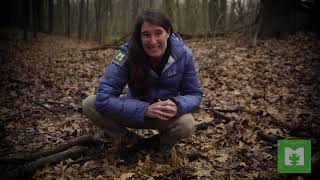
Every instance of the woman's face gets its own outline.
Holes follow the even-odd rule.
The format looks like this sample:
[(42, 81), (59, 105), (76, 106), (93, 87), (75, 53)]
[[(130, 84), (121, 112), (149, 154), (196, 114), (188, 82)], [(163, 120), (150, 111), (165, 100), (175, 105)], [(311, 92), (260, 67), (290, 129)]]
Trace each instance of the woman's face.
[(152, 59), (156, 61), (160, 61), (164, 54), (167, 47), (167, 39), (169, 38), (169, 34), (165, 29), (160, 26), (154, 25), (146, 21), (142, 24), (141, 29), (141, 37), (142, 45), (144, 50)]

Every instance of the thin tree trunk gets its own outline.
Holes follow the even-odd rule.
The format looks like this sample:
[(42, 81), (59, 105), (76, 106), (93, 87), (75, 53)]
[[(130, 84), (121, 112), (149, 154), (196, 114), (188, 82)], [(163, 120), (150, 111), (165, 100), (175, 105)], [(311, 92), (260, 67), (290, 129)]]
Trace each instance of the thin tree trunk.
[(181, 30), (182, 29), (181, 22), (182, 24), (181, 13), (181, 8), (180, 10), (181, 6), (179, 0), (177, 0), (176, 3), (176, 7), (177, 13), (176, 11), (177, 17), (177, 29), (174, 29), (174, 31), (178, 31), (177, 32)]
[(40, 0), (33, 0), (32, 6), (33, 18), (33, 37), (36, 38), (37, 36), (37, 32), (39, 32), (40, 20)]
[(319, 36), (320, 34), (320, 0), (315, 0), (314, 3), (314, 5), (312, 17), (313, 28), (315, 31), (316, 32), (317, 32)]
[(49, 9), (48, 22), (48, 31), (51, 35), (53, 32), (53, 0), (49, 0), (48, 3), (49, 1), (49, 7), (48, 5)]
[(113, 9), (116, 5), (117, 4), (112, 4), (112, 1), (102, 1), (101, 6), (102, 9), (100, 9), (100, 20), (101, 26), (100, 24), (101, 32), (100, 30), (101, 36), (100, 34), (101, 40), (100, 38), (100, 43), (104, 43), (109, 40), (110, 40), (110, 35), (111, 35), (117, 32), (112, 31), (114, 30), (114, 26), (116, 26), (116, 23), (114, 19), (113, 21)]
[(209, 23), (211, 31), (215, 30), (216, 27), (215, 26), (217, 20), (219, 15), (218, 5), (218, 1), (214, 0), (210, 0), (209, 5)]
[(26, 0), (24, 1), (23, 2), (23, 6), (24, 14), (23, 12), (24, 18), (24, 40), (29, 41), (30, 39), (29, 34), (31, 27), (30, 29), (31, 25), (31, 20), (30, 22), (32, 15), (31, 17), (31, 12), (33, 11), (30, 11), (32, 4), (31, 5), (31, 0)]
[(100, 44), (101, 42), (101, 26), (100, 22), (101, 24), (100, 18), (101, 20), (100, 7), (101, 5), (100, 0), (96, 0), (95, 3), (95, 9), (96, 25), (96, 42), (97, 40)]
[(163, 5), (167, 15), (168, 15), (170, 20), (173, 27), (173, 30), (176, 30), (177, 29), (176, 16), (176, 9), (175, 2), (172, 0), (164, 0)]
[(71, 16), (70, 1), (71, 0), (65, 0), (65, 4), (66, 10), (67, 11), (66, 14), (66, 22), (65, 20), (66, 24), (66, 29), (65, 31), (68, 37), (70, 38), (71, 36), (71, 27), (70, 29), (71, 23), (70, 25), (71, 21), (70, 20)]
[(39, 32), (44, 32), (44, 20), (45, 22), (44, 17), (45, 16), (44, 13), (45, 13), (44, 6), (44, 1), (42, 0), (40, 0), (38, 1), (39, 5), (39, 12), (38, 10), (39, 14), (39, 25), (38, 23), (39, 28)]
[(226, 23), (225, 18), (226, 20), (227, 8), (227, 0), (220, 0), (220, 15), (218, 15), (222, 18), (218, 21), (220, 22), (218, 23), (221, 27), (221, 31), (224, 31), (225, 29)]
[(81, 0), (80, 3), (79, 19), (78, 34), (78, 38), (80, 39), (84, 38), (83, 37), (84, 32), (83, 34), (84, 29), (83, 27), (84, 25), (84, 11), (85, 1), (83, 0)]
[(262, 23), (260, 32), (262, 36), (275, 37), (281, 38), (284, 37), (291, 31), (292, 25), (290, 21), (290, 10), (294, 4), (292, 4), (296, 2), (289, 0), (280, 0), (282, 1), (274, 0), (262, 0), (262, 6), (263, 4), (262, 13)]
[(12, 0), (10, 4), (11, 12), (12, 13), (10, 17), (10, 25), (13, 26), (17, 25), (18, 21), (17, 20), (17, 10), (16, 6), (18, 5), (15, 5), (19, 2), (15, 2), (18, 0)]
[(229, 14), (227, 19), (228, 21), (227, 28), (225, 29), (230, 30), (233, 28), (233, 26), (235, 19), (235, 12), (234, 14), (235, 8), (235, 4), (236, 4), (235, 0), (232, 0), (231, 3)]
[(90, 30), (89, 26), (90, 28), (90, 18), (89, 20), (90, 14), (89, 16), (90, 10), (90, 6), (89, 2), (90, 4), (89, 0), (86, 0), (86, 25), (85, 23), (86, 31), (86, 39), (89, 39), (90, 37), (90, 33), (89, 28)]

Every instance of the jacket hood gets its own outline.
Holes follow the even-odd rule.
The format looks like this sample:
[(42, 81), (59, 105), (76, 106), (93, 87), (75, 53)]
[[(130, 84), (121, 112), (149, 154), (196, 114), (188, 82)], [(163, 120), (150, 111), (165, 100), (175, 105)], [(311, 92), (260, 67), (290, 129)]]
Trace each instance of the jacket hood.
[(173, 33), (170, 35), (171, 49), (171, 56), (176, 60), (180, 59), (186, 52), (186, 49), (184, 45), (183, 41), (181, 37), (178, 33)]

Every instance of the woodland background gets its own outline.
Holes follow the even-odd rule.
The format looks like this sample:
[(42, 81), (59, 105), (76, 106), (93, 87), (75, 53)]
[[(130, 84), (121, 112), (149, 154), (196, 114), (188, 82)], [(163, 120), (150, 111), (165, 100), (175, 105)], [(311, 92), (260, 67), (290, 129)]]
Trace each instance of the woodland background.
[[(1, 25), (0, 34), (0, 83), (1, 87), (0, 108), (0, 179), (140, 179), (306, 179), (319, 179), (320, 139), (320, 75), (319, 26), (320, 0), (109, 0), (12, 0), (2, 2), (0, 10)], [(95, 94), (99, 79), (120, 44), (130, 38), (130, 31), (138, 14), (147, 8), (160, 9), (168, 15), (185, 42), (193, 51), (204, 94), (200, 110), (194, 113), (198, 124), (196, 133), (192, 137), (177, 144), (172, 151), (169, 159), (156, 152), (139, 149), (136, 161), (122, 161), (117, 153), (110, 153), (110, 144), (82, 113), (81, 102), (87, 95)], [(276, 139), (312, 139), (313, 168), (312, 174), (302, 175), (277, 174), (276, 166), (277, 154)], [(146, 137), (152, 137), (157, 132), (150, 130), (135, 130)]]

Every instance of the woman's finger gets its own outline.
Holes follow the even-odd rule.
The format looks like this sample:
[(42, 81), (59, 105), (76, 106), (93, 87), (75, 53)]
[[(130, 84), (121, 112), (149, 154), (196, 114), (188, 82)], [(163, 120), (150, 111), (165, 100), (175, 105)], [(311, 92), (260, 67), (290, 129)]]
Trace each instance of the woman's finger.
[(159, 119), (166, 120), (168, 120), (172, 118), (175, 114), (168, 112), (167, 112), (162, 111), (158, 113), (158, 115)]
[(171, 100), (166, 100), (165, 102), (168, 104), (166, 105), (175, 106), (177, 105)]
[(166, 118), (170, 119), (174, 117), (176, 114), (175, 112), (170, 112), (166, 111), (168, 112), (164, 111), (163, 111), (161, 115)]

